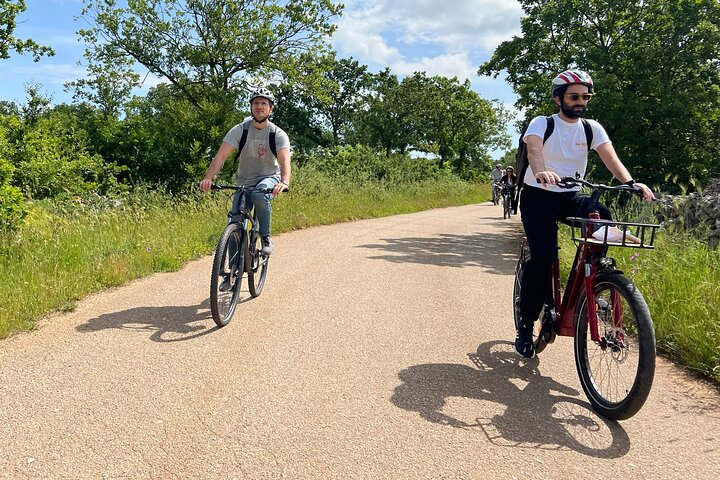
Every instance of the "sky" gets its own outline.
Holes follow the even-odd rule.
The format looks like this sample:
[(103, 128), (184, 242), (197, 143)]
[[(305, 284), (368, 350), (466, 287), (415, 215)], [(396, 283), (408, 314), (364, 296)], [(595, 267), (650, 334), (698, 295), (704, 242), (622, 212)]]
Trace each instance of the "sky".
[[(455, 0), (444, 5), (434, 0), (344, 0), (345, 10), (337, 21), (338, 27), (330, 42), (342, 58), (353, 58), (375, 73), (387, 67), (398, 76), (409, 75), (416, 71), (423, 71), (430, 75), (456, 76), (462, 81), (469, 79), (474, 90), (484, 99), (497, 99), (511, 109), (517, 97), (503, 78), (479, 77), (476, 72), (480, 64), (489, 59), (498, 45), (520, 33), (521, 6), (515, 0)], [(0, 60), (0, 100), (26, 102), (25, 84), (41, 85), (40, 91), (57, 103), (72, 102), (71, 94), (64, 91), (63, 83), (84, 77), (85, 69), (77, 63), (83, 60), (84, 47), (76, 32), (87, 26), (82, 19), (74, 20), (80, 15), (83, 4), (82, 0), (26, 0), (26, 10), (17, 17), (18, 24), (14, 33), (16, 38), (31, 38), (40, 44), (52, 47), (57, 54), (53, 57), (44, 57), (36, 64), (29, 54), (21, 56), (12, 52), (9, 60)], [(509, 127), (509, 132), (514, 132), (514, 127)]]

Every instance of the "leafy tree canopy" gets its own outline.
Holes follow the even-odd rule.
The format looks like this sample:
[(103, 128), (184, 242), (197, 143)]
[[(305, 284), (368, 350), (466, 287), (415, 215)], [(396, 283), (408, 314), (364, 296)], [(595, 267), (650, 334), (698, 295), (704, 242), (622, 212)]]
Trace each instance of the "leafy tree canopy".
[(78, 33), (92, 47), (87, 57), (91, 63), (113, 64), (124, 58), (147, 68), (150, 73), (168, 82), (188, 101), (197, 108), (210, 98), (220, 103), (230, 102), (254, 80), (290, 75), (299, 68), (298, 62), (303, 53), (328, 51), (327, 39), (336, 28), (331, 19), (341, 13), (343, 6), (334, 4), (329, 0), (299, 0), (288, 2), (261, 0), (127, 0), (127, 7), (118, 7), (115, 0), (86, 0), (82, 16), (93, 26)]
[(43, 55), (54, 56), (54, 50), (49, 47), (41, 46), (31, 39), (22, 40), (14, 37), (14, 31), (17, 25), (16, 20), (18, 14), (26, 10), (25, 0), (0, 0), (0, 59), (8, 59), (12, 50), (19, 54), (32, 53), (35, 62), (39, 61)]
[(520, 0), (526, 15), (521, 21), (522, 35), (502, 43), (489, 61), (480, 66), (478, 74), (496, 76), (505, 70), (508, 80), (520, 97), (516, 105), (526, 111), (525, 124), (535, 115), (553, 113), (556, 109), (550, 98), (550, 81), (558, 72), (570, 67), (578, 67), (591, 73), (595, 82), (597, 95), (588, 108), (589, 116), (599, 119), (608, 131), (620, 155), (636, 177), (663, 186), (668, 175), (676, 175), (688, 181), (720, 175), (720, 148), (716, 140), (720, 125), (720, 4), (715, 0), (660, 0), (633, 2), (617, 0)]

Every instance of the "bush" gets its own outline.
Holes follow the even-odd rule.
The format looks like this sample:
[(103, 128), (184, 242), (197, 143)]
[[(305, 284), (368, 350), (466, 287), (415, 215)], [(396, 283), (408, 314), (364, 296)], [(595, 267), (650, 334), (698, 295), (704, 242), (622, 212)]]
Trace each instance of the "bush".
[(51, 116), (39, 119), (35, 125), (24, 132), (22, 140), (11, 155), (11, 160), (15, 165), (13, 184), (21, 189), (26, 196), (37, 199), (57, 197), (61, 195), (82, 195), (90, 191), (106, 192), (116, 184), (117, 166), (106, 164), (100, 156), (89, 154), (84, 144), (85, 134), (65, 127), (59, 119)]

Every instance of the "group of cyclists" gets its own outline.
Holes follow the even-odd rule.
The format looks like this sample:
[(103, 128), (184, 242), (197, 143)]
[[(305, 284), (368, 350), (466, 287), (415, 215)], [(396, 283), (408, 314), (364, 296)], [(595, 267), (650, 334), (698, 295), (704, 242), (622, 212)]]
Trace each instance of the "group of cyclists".
[[(525, 266), (521, 289), (520, 314), (515, 341), (515, 350), (520, 356), (528, 358), (535, 355), (532, 339), (533, 323), (540, 313), (550, 272), (558, 219), (586, 216), (587, 196), (579, 193), (579, 188), (561, 189), (555, 184), (563, 177), (585, 174), (589, 150), (595, 150), (603, 163), (617, 181), (630, 185), (641, 191), (646, 200), (653, 200), (652, 191), (645, 185), (635, 181), (618, 157), (604, 128), (595, 120), (581, 120), (594, 94), (594, 83), (589, 74), (576, 68), (559, 73), (552, 81), (551, 96), (559, 111), (552, 116), (554, 127), (551, 134), (545, 138), (549, 117), (539, 116), (531, 120), (522, 140), (527, 144), (529, 167), (526, 171), (519, 206), (523, 226), (530, 250), (530, 259)], [(272, 194), (253, 193), (249, 199), (256, 209), (264, 253), (268, 255), (274, 250), (270, 239), (271, 212), (270, 199), (288, 189), (291, 177), (290, 144), (287, 134), (268, 120), (275, 104), (275, 97), (268, 89), (259, 88), (250, 95), (251, 118), (233, 127), (225, 136), (200, 185), (203, 191), (209, 191), (213, 180), (232, 151), (240, 147), (236, 179), (237, 185), (272, 187)], [(507, 166), (503, 174), (502, 165), (498, 164), (492, 174), (493, 181), (502, 187), (513, 188), (518, 182), (513, 166)], [(599, 206), (601, 218), (610, 219), (610, 211), (603, 206)], [(497, 200), (498, 192), (493, 188), (493, 201)]]
[(503, 173), (502, 166), (499, 162), (491, 173), (490, 177), (492, 181), (492, 201), (495, 205), (499, 205), (499, 201), (503, 194), (508, 193), (513, 194), (517, 183), (517, 178), (514, 171), (515, 170), (513, 166), (507, 166)]

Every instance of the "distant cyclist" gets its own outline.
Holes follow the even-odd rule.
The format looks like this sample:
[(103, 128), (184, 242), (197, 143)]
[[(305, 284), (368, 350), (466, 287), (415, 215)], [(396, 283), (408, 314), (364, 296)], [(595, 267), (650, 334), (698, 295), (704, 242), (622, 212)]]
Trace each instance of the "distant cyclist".
[[(250, 201), (254, 205), (259, 225), (259, 232), (262, 239), (262, 252), (268, 255), (272, 253), (273, 247), (270, 237), (271, 215), (270, 199), (289, 187), (291, 176), (291, 154), (289, 137), (284, 131), (268, 120), (275, 103), (275, 98), (269, 89), (259, 88), (250, 94), (251, 118), (235, 126), (226, 134), (203, 179), (200, 183), (200, 188), (206, 192), (210, 190), (213, 178), (217, 175), (227, 158), (239, 145), (243, 135), (243, 128), (247, 127), (246, 141), (240, 153), (236, 177), (236, 185), (251, 186), (273, 190), (272, 195), (256, 192), (250, 195)], [(274, 142), (277, 157), (272, 151), (271, 135), (274, 135)], [(239, 199), (235, 198), (234, 208), (237, 207)]]
[(514, 167), (510, 166), (506, 166), (505, 173), (499, 181), (500, 184), (510, 186), (515, 186), (517, 183), (517, 177), (514, 172)]
[(495, 167), (491, 172), (490, 177), (492, 181), (492, 200), (493, 204), (497, 205), (498, 203), (500, 193), (498, 188), (496, 188), (496, 184), (498, 184), (503, 176), (502, 165), (498, 163)]
[[(617, 155), (604, 128), (595, 120), (586, 120), (593, 132), (591, 145), (587, 144), (587, 136), (581, 119), (593, 94), (594, 86), (591, 76), (580, 70), (568, 70), (557, 75), (552, 82), (552, 98), (560, 111), (553, 116), (554, 130), (543, 145), (543, 139), (548, 123), (546, 116), (538, 116), (531, 121), (523, 139), (527, 143), (529, 165), (524, 178), (524, 185), (520, 199), (520, 213), (530, 251), (530, 259), (526, 264), (522, 279), (520, 305), (520, 320), (515, 341), (515, 349), (522, 357), (535, 357), (532, 333), (534, 320), (538, 318), (543, 304), (554, 255), (557, 221), (570, 217), (587, 217), (588, 197), (579, 193), (579, 186), (568, 190), (555, 185), (563, 177), (574, 177), (576, 173), (585, 176), (589, 148), (595, 150), (606, 167), (619, 182), (629, 184), (642, 191), (646, 200), (653, 200), (652, 191), (644, 184), (633, 181), (632, 177)], [(610, 212), (604, 205), (597, 205), (601, 218), (610, 219)]]

